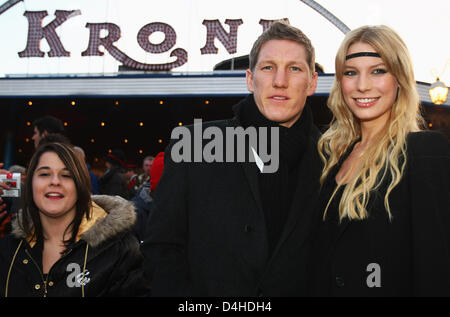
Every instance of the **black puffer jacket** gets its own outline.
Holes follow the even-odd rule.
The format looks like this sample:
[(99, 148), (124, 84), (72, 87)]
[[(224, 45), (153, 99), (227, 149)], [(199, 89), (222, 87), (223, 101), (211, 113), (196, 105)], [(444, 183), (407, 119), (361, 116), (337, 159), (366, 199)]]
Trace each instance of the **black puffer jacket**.
[(137, 219), (135, 224), (134, 229), (135, 234), (139, 241), (144, 240), (148, 224), (148, 220), (150, 217), (152, 211), (152, 207), (154, 203), (153, 197), (150, 194), (150, 183), (147, 182), (140, 188), (137, 194), (132, 201), (136, 209)]
[(100, 194), (105, 195), (118, 195), (126, 199), (130, 198), (127, 181), (124, 174), (124, 169), (117, 167), (113, 167), (105, 173), (99, 180), (99, 188)]
[(119, 197), (105, 196), (93, 196), (94, 205), (91, 220), (84, 219), (80, 226), (77, 240), (52, 267), (46, 277), (42, 273), (42, 245), (30, 242), (16, 223), (13, 224), (13, 233), (7, 237), (0, 239), (0, 296), (22, 296), (26, 297), (45, 296), (61, 296), (65, 297), (90, 296), (138, 296), (147, 295), (149, 291), (148, 283), (144, 279), (142, 271), (142, 256), (139, 250), (139, 243), (131, 232), (136, 216), (133, 205), (129, 202)]

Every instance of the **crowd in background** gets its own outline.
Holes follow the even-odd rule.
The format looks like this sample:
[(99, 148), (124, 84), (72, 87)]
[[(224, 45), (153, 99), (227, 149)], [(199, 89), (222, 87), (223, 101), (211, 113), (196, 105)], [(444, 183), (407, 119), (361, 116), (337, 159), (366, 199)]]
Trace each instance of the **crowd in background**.
[[(7, 277), (1, 276), (2, 286), (6, 281), (5, 296), (21, 294), (25, 296), (104, 296), (142, 296), (150, 294), (149, 287), (142, 268), (143, 259), (139, 245), (145, 237), (146, 224), (152, 210), (153, 196), (164, 168), (164, 152), (159, 153), (156, 157), (149, 155), (142, 160), (142, 169), (125, 158), (124, 152), (120, 149), (113, 149), (105, 156), (106, 172), (99, 177), (93, 173), (86, 159), (86, 154), (82, 147), (72, 144), (66, 135), (62, 121), (53, 116), (48, 115), (37, 119), (33, 123), (35, 152), (27, 167), (15, 165), (3, 170), (3, 163), (0, 163), (0, 173), (10, 178), (17, 172), (21, 175), (19, 196), (2, 195), (0, 199), (0, 238), (5, 249), (13, 249), (17, 248)], [(17, 257), (25, 257), (22, 262), (27, 263), (35, 258), (43, 260), (35, 263), (38, 268), (42, 266), (40, 276), (35, 276), (34, 289), (28, 293), (29, 279), (36, 272), (30, 271), (25, 273), (26, 281), (21, 281), (20, 276), (15, 278), (15, 282), (10, 284), (10, 275)], [(64, 222), (64, 217), (48, 204), (47, 198), (53, 202), (60, 200), (75, 203), (74, 207), (68, 209), (63, 206), (61, 210), (67, 213), (73, 213), (75, 219), (60, 233), (66, 238), (66, 229), (71, 228), (74, 233), (63, 244), (51, 241), (60, 241), (58, 229)], [(83, 251), (85, 265), (90, 261), (89, 270), (83, 267), (81, 281), (78, 273), (71, 286), (67, 279), (65, 287), (61, 287), (64, 281), (58, 281), (58, 274), (78, 264), (68, 263), (60, 263), (66, 261), (83, 261)], [(91, 279), (83, 275), (96, 274), (95, 283), (85, 292), (84, 287)], [(0, 182), (1, 194), (12, 190), (9, 182)], [(32, 243), (25, 246), (15, 244), (17, 238), (24, 238)], [(89, 258), (89, 253), (95, 255), (98, 251), (104, 254), (95, 261)], [(6, 262), (0, 261), (2, 271), (7, 269)], [(68, 185), (67, 178), (73, 179), (72, 185)]]
[[(153, 199), (152, 196), (160, 178), (164, 167), (164, 153), (160, 152), (156, 156), (150, 155), (143, 158), (141, 167), (134, 163), (126, 159), (124, 151), (118, 148), (112, 150), (104, 156), (106, 168), (105, 173), (99, 177), (93, 172), (90, 165), (87, 161), (86, 154), (82, 147), (72, 144), (66, 135), (63, 123), (60, 119), (50, 115), (46, 115), (35, 120), (32, 125), (33, 131), (32, 139), (36, 149), (43, 143), (58, 142), (69, 144), (79, 154), (82, 162), (85, 162), (90, 177), (91, 193), (94, 195), (106, 195), (119, 196), (134, 203), (137, 208), (139, 221), (136, 226), (136, 233), (140, 232), (140, 237), (142, 234), (143, 226), (141, 222), (145, 219), (150, 211), (150, 207)], [(22, 205), (20, 197), (0, 197), (0, 238), (11, 232), (11, 222), (15, 217)], [(27, 175), (26, 167), (18, 165), (13, 165), (6, 169), (1, 169), (2, 173), (20, 173), (22, 178), (22, 189)]]

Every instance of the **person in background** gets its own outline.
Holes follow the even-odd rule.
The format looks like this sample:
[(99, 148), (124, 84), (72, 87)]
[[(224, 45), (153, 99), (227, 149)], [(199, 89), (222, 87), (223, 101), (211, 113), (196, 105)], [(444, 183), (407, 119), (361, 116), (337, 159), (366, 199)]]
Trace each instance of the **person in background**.
[(330, 127), (319, 140), (318, 147), (324, 166), (320, 180), (322, 186), (316, 210), (316, 220), (317, 228), (311, 237), (312, 245), (310, 258), (310, 295), (318, 296), (450, 296), (450, 144), (443, 134), (430, 131), (422, 131), (423, 121), (420, 114), (420, 103), (410, 55), (405, 43), (395, 31), (386, 26), (362, 26), (347, 34), (337, 53), (335, 61), (336, 76), (328, 102), (333, 117)]
[(99, 180), (99, 189), (101, 194), (106, 195), (118, 195), (126, 199), (129, 199), (129, 197), (127, 181), (124, 174), (125, 172), (124, 165), (125, 160), (125, 156), (122, 150), (118, 149), (113, 149), (105, 158), (107, 170), (103, 176)]
[(68, 145), (72, 145), (70, 140), (69, 139), (69, 138), (62, 134), (58, 133), (46, 133), (44, 137), (40, 138), (38, 145), (39, 146), (45, 143), (50, 143), (54, 142), (63, 143)]
[(137, 296), (149, 294), (149, 286), (143, 276), (142, 265), (142, 256), (139, 250), (139, 243), (131, 232), (136, 216), (131, 203), (119, 197), (101, 196), (91, 196), (89, 175), (86, 166), (70, 145), (59, 143), (45, 143), (37, 149), (30, 162), (24, 192), (24, 207), (14, 221), (12, 234), (0, 240), (0, 295), (7, 297), (15, 296), (26, 297), (50, 297)]
[(160, 151), (154, 159), (150, 170), (150, 192), (152, 196), (153, 196), (158, 186), (160, 180), (162, 176), (164, 169), (164, 157), (165, 153)]
[(85, 163), (87, 167), (90, 178), (91, 184), (91, 191), (93, 195), (97, 195), (100, 193), (99, 190), (99, 182), (97, 177), (91, 170), (91, 168), (89, 164), (87, 163), (85, 154), (84, 150), (80, 147), (78, 146), (74, 146), (74, 150), (79, 154), (82, 162), (86, 162)]
[(164, 167), (164, 152), (160, 152), (154, 159), (150, 171), (150, 181), (142, 185), (139, 190), (135, 196), (132, 200), (136, 208), (137, 218), (136, 224), (134, 228), (135, 233), (139, 240), (142, 241), (146, 235), (146, 230), (148, 226), (148, 220), (151, 214), (154, 194), (158, 185), (160, 179), (163, 173)]
[(61, 120), (53, 116), (47, 115), (37, 119), (32, 123), (33, 133), (32, 139), (34, 143), (35, 148), (37, 148), (39, 144), (40, 140), (50, 133), (54, 133), (58, 134), (65, 135), (64, 125)]
[(135, 191), (137, 192), (142, 185), (148, 183), (150, 179), (150, 173), (151, 167), (155, 158), (154, 156), (146, 156), (143, 160), (142, 166), (143, 172), (142, 174), (139, 174), (136, 180), (135, 186)]
[(132, 162), (128, 161), (126, 162), (125, 163), (125, 178), (127, 181), (129, 196), (131, 200), (135, 197), (136, 194), (138, 189), (137, 182), (138, 175), (136, 171), (137, 165)]

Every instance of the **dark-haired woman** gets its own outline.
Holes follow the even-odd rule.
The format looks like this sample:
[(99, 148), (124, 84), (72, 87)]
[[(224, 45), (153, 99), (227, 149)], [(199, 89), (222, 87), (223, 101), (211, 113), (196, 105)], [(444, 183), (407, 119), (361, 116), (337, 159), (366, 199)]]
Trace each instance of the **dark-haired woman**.
[(13, 224), (13, 234), (0, 240), (0, 296), (135, 296), (146, 295), (149, 289), (141, 271), (142, 259), (139, 249), (139, 243), (130, 231), (135, 221), (135, 213), (131, 204), (120, 197), (100, 196), (91, 196), (88, 170), (69, 144), (49, 143), (40, 146), (36, 151), (28, 167), (28, 175), (24, 190), (24, 207)]

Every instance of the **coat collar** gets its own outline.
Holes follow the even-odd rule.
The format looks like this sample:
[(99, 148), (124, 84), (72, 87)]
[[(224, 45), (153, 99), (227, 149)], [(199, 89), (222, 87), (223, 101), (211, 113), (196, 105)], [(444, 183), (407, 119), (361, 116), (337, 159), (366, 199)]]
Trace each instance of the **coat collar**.
[[(90, 219), (83, 218), (77, 236), (76, 241), (83, 240), (87, 242), (90, 246), (95, 247), (117, 234), (125, 230), (131, 229), (136, 220), (136, 215), (133, 204), (126, 200), (118, 196), (98, 195), (92, 196), (92, 207)], [(33, 248), (36, 242), (25, 235), (25, 231), (19, 226), (18, 220), (24, 215), (20, 209), (18, 216), (14, 221), (12, 225), (12, 233), (16, 238), (25, 239)]]

